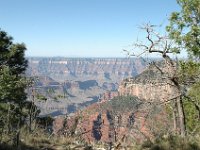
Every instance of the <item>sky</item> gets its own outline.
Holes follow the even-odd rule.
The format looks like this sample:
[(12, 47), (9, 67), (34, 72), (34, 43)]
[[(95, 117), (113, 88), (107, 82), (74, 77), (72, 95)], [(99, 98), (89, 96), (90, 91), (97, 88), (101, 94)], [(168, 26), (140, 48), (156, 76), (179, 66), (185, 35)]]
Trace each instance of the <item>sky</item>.
[(179, 10), (176, 0), (0, 0), (0, 28), (5, 31), (14, 38), (14, 43), (25, 43), (27, 48), (26, 56), (44, 56), (51, 57), (55, 56), (68, 57), (124, 57), (123, 49), (131, 50), (131, 46), (137, 38), (144, 35), (138, 27), (146, 23), (150, 23), (158, 25), (168, 23), (168, 18), (171, 12)]

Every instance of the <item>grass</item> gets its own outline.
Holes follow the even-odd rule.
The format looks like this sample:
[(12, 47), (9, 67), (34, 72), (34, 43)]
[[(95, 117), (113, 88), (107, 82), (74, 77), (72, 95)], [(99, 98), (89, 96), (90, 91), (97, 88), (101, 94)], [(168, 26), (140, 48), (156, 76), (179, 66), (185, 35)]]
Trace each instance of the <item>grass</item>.
[[(38, 128), (32, 132), (30, 133), (27, 129), (23, 128), (21, 130), (20, 138), (20, 142), (18, 148), (20, 150), (43, 150), (41, 149), (49, 150), (64, 150), (73, 149), (73, 147), (77, 147), (77, 146), (81, 147), (85, 147), (88, 145), (79, 139), (75, 137), (56, 136), (49, 134), (44, 131), (44, 129)], [(3, 137), (2, 141), (0, 144), (0, 150), (17, 150), (16, 145), (14, 140), (12, 140), (11, 135), (4, 134)], [(9, 142), (8, 139), (11, 139)]]
[(169, 137), (164, 137), (156, 139), (155, 139), (153, 143), (149, 141), (145, 141), (141, 146), (140, 149), (143, 150), (147, 149), (150, 150), (200, 150), (200, 138), (198, 137), (192, 137), (188, 136), (184, 138), (183, 138), (179, 136), (167, 136)]
[[(102, 147), (109, 148), (104, 144), (106, 143), (95, 143), (94, 142), (92, 146), (86, 143), (81, 139), (77, 137), (76, 137), (54, 136), (47, 133), (42, 129), (38, 127), (35, 131), (30, 133), (27, 129), (23, 128), (21, 131), (20, 139), (20, 143), (18, 149), (20, 150), (52, 150), (68, 150), (75, 149), (92, 150), (94, 146), (95, 147), (104, 148)], [(178, 136), (174, 136), (170, 135), (171, 136), (164, 136), (156, 139), (152, 142), (153, 141), (146, 141), (139, 145), (134, 143), (134, 140), (132, 146), (128, 145), (124, 146), (120, 144), (119, 149), (124, 148), (122, 149), (133, 150), (185, 150), (200, 150), (200, 136), (187, 136), (186, 138), (182, 138)], [(3, 137), (3, 141), (5, 141), (0, 144), (0, 149), (3, 150), (15, 150), (17, 149), (13, 142), (11, 141), (7, 142), (11, 135), (6, 135), (6, 133)]]

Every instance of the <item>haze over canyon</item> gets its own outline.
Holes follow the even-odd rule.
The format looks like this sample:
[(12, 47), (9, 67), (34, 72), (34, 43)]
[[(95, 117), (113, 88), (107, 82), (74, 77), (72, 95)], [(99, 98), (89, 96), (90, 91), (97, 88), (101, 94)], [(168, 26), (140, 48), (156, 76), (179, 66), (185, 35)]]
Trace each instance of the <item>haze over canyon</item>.
[[(110, 92), (116, 92), (120, 83), (126, 78), (135, 76), (142, 72), (145, 67), (145, 63), (142, 59), (138, 58), (72, 58), (56, 57), (48, 58), (35, 57), (28, 58), (29, 64), (26, 75), (35, 77), (35, 81), (33, 86), (34, 90), (35, 98), (37, 99), (36, 104), (41, 110), (41, 115), (50, 115), (54, 116), (61, 115), (74, 112), (78, 109), (82, 108), (100, 100), (105, 93)], [(30, 100), (33, 92), (29, 89), (28, 91)]]

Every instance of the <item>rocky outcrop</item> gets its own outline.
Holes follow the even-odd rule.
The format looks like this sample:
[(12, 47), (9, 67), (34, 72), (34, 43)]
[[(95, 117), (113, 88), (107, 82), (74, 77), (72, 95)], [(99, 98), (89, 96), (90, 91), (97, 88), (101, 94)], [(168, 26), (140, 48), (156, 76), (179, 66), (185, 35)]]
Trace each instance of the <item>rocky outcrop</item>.
[(115, 97), (119, 96), (119, 92), (117, 91), (107, 91), (103, 94), (102, 94), (99, 102), (101, 103), (111, 100)]
[[(169, 124), (167, 116), (165, 111), (160, 106), (152, 108), (150, 104), (143, 103), (142, 101), (135, 97), (119, 97), (109, 101), (105, 101), (101, 103), (96, 103), (89, 106), (83, 110), (76, 113), (75, 115), (68, 118), (68, 125), (64, 129), (63, 134), (71, 132), (74, 128), (75, 121), (78, 117), (78, 123), (75, 130), (76, 135), (77, 135), (85, 140), (89, 143), (98, 142), (117, 144), (124, 145), (122, 144), (131, 145), (133, 141), (139, 143), (145, 140), (152, 139), (155, 135), (156, 130), (160, 130), (162, 132), (167, 130), (170, 124)], [(60, 117), (55, 119), (55, 126), (57, 129), (55, 129), (55, 134), (59, 134), (58, 129), (63, 129), (63, 124), (60, 122), (64, 122), (64, 118)], [(58, 123), (60, 125), (58, 128)]]
[(176, 87), (172, 81), (164, 74), (161, 73), (156, 67), (152, 65), (153, 66), (149, 66), (149, 68), (136, 77), (128, 78), (122, 81), (118, 89), (119, 95), (132, 95), (136, 96), (141, 99), (143, 99), (147, 101), (166, 101), (173, 98), (177, 97), (178, 93), (178, 91)]

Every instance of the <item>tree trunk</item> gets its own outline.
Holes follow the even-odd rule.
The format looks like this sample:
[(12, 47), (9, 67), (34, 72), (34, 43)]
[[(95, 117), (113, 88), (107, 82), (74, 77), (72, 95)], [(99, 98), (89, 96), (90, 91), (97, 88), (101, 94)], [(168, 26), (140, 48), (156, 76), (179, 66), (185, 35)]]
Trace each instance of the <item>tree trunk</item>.
[(30, 112), (29, 117), (29, 132), (33, 131), (32, 130), (32, 116)]
[(177, 114), (178, 114), (177, 109), (177, 103), (175, 99), (172, 103), (174, 104), (172, 104), (173, 106), (173, 129), (175, 134), (179, 133), (178, 132), (177, 123), (178, 125), (177, 119), (178, 121)]
[(177, 98), (177, 103), (178, 113), (179, 119), (180, 133), (183, 138), (186, 134), (185, 130), (186, 132), (185, 121), (185, 116), (183, 106), (182, 100), (181, 96)]
[[(168, 70), (168, 74), (171, 79), (171, 80), (176, 88), (175, 89), (176, 93), (179, 93), (180, 96), (176, 98), (174, 104), (175, 104), (174, 109), (174, 118), (175, 116), (174, 121), (174, 128), (179, 128), (180, 135), (183, 137), (184, 137), (186, 133), (185, 134), (186, 129), (185, 124), (185, 116), (183, 106), (181, 92), (180, 86), (178, 81), (176, 77), (177, 64), (172, 61), (169, 56), (164, 56), (163, 58), (165, 59)], [(178, 117), (176, 120), (176, 121), (175, 123), (176, 113)], [(177, 110), (177, 114), (176, 112)]]

